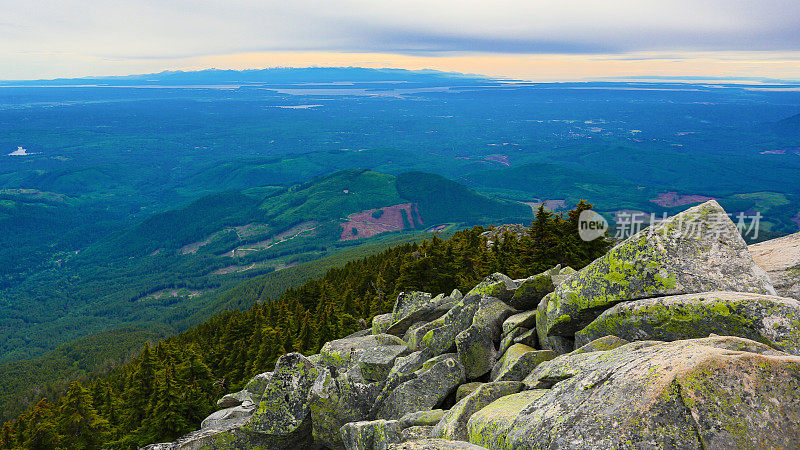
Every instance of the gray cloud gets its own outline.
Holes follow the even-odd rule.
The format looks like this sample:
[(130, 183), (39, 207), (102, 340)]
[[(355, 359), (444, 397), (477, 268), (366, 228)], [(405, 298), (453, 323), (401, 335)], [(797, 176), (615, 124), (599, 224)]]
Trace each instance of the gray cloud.
[(621, 0), (602, 2), (595, 0), (494, 0), (431, 0), (380, 1), (353, 0), (331, 1), (307, 0), (284, 1), (244, 0), (235, 1), (143, 0), (114, 1), (106, 0), (13, 0), (4, 3), (0, 35), (0, 56), (36, 52), (52, 52), (104, 59), (164, 58), (263, 51), (316, 51), (418, 53), (457, 52), (531, 53), (621, 53), (641, 51), (800, 51), (800, 10), (793, 0)]

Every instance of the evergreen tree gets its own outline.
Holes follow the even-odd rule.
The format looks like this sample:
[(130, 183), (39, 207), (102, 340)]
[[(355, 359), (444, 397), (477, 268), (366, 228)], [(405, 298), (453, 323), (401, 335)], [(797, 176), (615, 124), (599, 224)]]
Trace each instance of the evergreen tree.
[(61, 404), (59, 415), (58, 429), (61, 436), (61, 445), (70, 449), (99, 449), (106, 440), (109, 424), (99, 416), (93, 406), (90, 393), (77, 381), (72, 383)]
[(33, 409), (31, 417), (31, 428), (29, 436), (27, 440), (24, 444), (26, 448), (34, 450), (48, 450), (56, 448), (59, 445), (60, 437), (57, 432), (53, 409), (46, 399), (41, 399)]
[(141, 427), (137, 432), (141, 444), (145, 444), (163, 439), (172, 440), (191, 429), (190, 423), (183, 415), (181, 405), (182, 400), (176, 388), (172, 368), (167, 366), (159, 375), (155, 393), (148, 407), (148, 414)]

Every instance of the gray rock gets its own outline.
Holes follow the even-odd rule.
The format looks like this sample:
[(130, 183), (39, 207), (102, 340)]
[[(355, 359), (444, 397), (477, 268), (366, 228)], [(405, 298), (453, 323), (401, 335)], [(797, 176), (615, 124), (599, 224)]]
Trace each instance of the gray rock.
[(250, 392), (244, 389), (235, 393), (227, 394), (221, 398), (217, 402), (217, 406), (221, 408), (229, 408), (242, 405), (252, 405), (254, 402), (252, 398)]
[(460, 441), (455, 441), (440, 439), (426, 439), (390, 445), (388, 450), (487, 450), (486, 448), (466, 442)]
[(765, 271), (755, 264), (740, 234), (725, 212), (715, 201), (710, 201), (685, 211), (649, 229), (644, 230), (629, 238), (561, 284), (553, 293), (548, 295), (545, 308), (537, 308), (537, 325), (540, 341), (545, 346), (544, 337), (555, 335), (569, 337), (595, 319), (601, 312), (619, 302), (661, 296), (722, 290), (768, 294), (776, 294)]
[(383, 354), (383, 347), (390, 346), (405, 347), (405, 342), (398, 337), (387, 334), (380, 334), (378, 335), (368, 335), (359, 337), (339, 339), (325, 343), (320, 351), (320, 365), (326, 367), (333, 367), (346, 370), (353, 366), (358, 364), (361, 359), (368, 355)]
[[(426, 332), (418, 343), (415, 349), (425, 351), (430, 354), (436, 355), (448, 352), (454, 348), (455, 342), (455, 338), (460, 332), (465, 330), (471, 325), (481, 299), (481, 297), (473, 296), (468, 296), (463, 299), (451, 309), (440, 319), (432, 323), (435, 327)], [(424, 326), (417, 331), (424, 330), (428, 326)]]
[(549, 271), (540, 274), (534, 275), (521, 282), (511, 298), (508, 301), (509, 305), (519, 310), (528, 310), (535, 309), (541, 299), (546, 295), (554, 290), (554, 285), (552, 279), (552, 275)]
[(553, 283), (554, 287), (557, 287), (561, 284), (567, 280), (577, 272), (576, 270), (570, 267), (566, 267), (559, 270), (558, 273), (551, 273), (551, 279)]
[(522, 224), (504, 224), (502, 225), (490, 227), (487, 231), (481, 233), (481, 237), (486, 239), (486, 244), (488, 248), (492, 248), (497, 243), (503, 242), (507, 234), (514, 239), (518, 240), (529, 234), (528, 227)]
[(603, 313), (585, 328), (576, 334), (576, 345), (580, 346), (600, 337), (614, 335), (629, 341), (648, 340), (670, 341), (705, 337), (712, 334), (739, 336), (758, 341), (795, 355), (800, 354), (800, 302), (790, 298), (735, 292), (710, 292), (706, 293), (661, 297), (620, 303)]
[(494, 273), (486, 278), (467, 293), (466, 297), (473, 296), (473, 295), (494, 297), (503, 300), (507, 301), (511, 299), (517, 287), (516, 283), (512, 279), (505, 275), (500, 273)]
[(492, 334), (491, 339), (498, 342), (502, 333), (502, 324), (506, 319), (517, 312), (516, 310), (497, 298), (485, 296), (480, 298), (477, 309), (472, 320), (472, 324), (490, 330)]
[(467, 441), (468, 439), (467, 422), (472, 415), (496, 400), (502, 397), (519, 392), (523, 387), (523, 383), (506, 381), (487, 383), (482, 385), (447, 411), (441, 420), (434, 428), (431, 433), (431, 437)]
[(430, 359), (431, 356), (421, 351), (417, 351), (406, 356), (400, 357), (396, 359), (392, 368), (387, 378), (395, 378), (406, 375), (412, 374), (422, 367), (424, 363)]
[(371, 332), (376, 335), (385, 333), (393, 323), (393, 315), (390, 313), (374, 316), (372, 322), (372, 327)]
[(309, 411), (309, 392), (314, 381), (319, 374), (319, 370), (306, 358), (298, 353), (290, 353), (280, 357), (277, 362), (273, 373), (266, 385), (257, 408), (249, 422), (242, 428), (246, 431), (276, 437), (275, 448), (286, 445), (298, 446), (309, 445), (313, 441), (311, 437), (311, 417)]
[(444, 324), (444, 318), (442, 317), (431, 322), (423, 323), (418, 326), (416, 324), (409, 329), (404, 336), (404, 340), (406, 341), (408, 346), (411, 351), (418, 351), (422, 349), (422, 340), (427, 333), (434, 329), (442, 327)]
[(246, 407), (236, 406), (216, 411), (204, 419), (201, 424), (201, 429), (228, 429), (236, 426), (240, 426), (247, 422), (253, 414), (255, 407), (253, 406)]
[(346, 423), (365, 420), (368, 416), (371, 408), (380, 393), (380, 386), (376, 384), (365, 384), (353, 379), (349, 373), (334, 377), (328, 369), (323, 369), (311, 388), (310, 397), (310, 407), (312, 422), (312, 431), (315, 442), (333, 449), (342, 448), (340, 429)]
[(425, 366), (414, 373), (412, 378), (400, 384), (391, 391), (376, 411), (376, 417), (383, 419), (398, 419), (409, 413), (434, 409), (452, 392), (465, 381), (464, 376), (464, 369), (454, 355), (449, 355), (431, 366), (426, 368)]
[(761, 267), (766, 270), (779, 296), (800, 300), (800, 232), (791, 235), (751, 245), (748, 248), (756, 263)]
[(464, 398), (473, 392), (485, 383), (481, 382), (469, 382), (459, 386), (456, 393), (456, 402), (457, 402)]
[(498, 355), (504, 354), (510, 346), (514, 344), (514, 340), (519, 337), (531, 330), (522, 327), (518, 327), (513, 329), (506, 335), (502, 338), (499, 344), (498, 349)]
[(398, 357), (408, 354), (408, 348), (404, 345), (389, 345), (391, 346), (378, 347), (367, 352), (360, 356), (358, 362), (363, 378), (369, 381), (383, 381), (388, 375)]
[(732, 337), (711, 337), (670, 342), (634, 342), (611, 350), (561, 356), (538, 366), (525, 381), (527, 386), (544, 385), (548, 380), (552, 387), (512, 417), (506, 415), (491, 427), (473, 427), (473, 420), (485, 410), (475, 414), (468, 425), (472, 442), (490, 443), (497, 448), (629, 448), (631, 441), (639, 448), (799, 448), (800, 442), (800, 357), (791, 356), (754, 341)]
[(535, 329), (531, 329), (533, 330), (529, 330), (514, 338), (513, 342), (526, 345), (530, 347), (534, 348), (538, 347), (538, 339), (537, 334)]
[(471, 415), (467, 424), (468, 436), (471, 443), (483, 445), (491, 449), (499, 449), (512, 448), (507, 442), (505, 437), (512, 428), (517, 418), (533, 403), (545, 394), (548, 390), (528, 390), (502, 397)]
[(385, 333), (401, 336), (405, 334), (411, 325), (418, 322), (426, 322), (434, 320), (445, 314), (458, 300), (440, 295), (432, 299), (429, 294), (421, 292), (404, 292), (399, 295), (392, 313), (392, 323)]
[(502, 329), (503, 334), (506, 335), (518, 327), (529, 329), (533, 329), (535, 327), (536, 313), (535, 309), (530, 311), (524, 311), (510, 316), (503, 322)]
[[(401, 442), (417, 441), (430, 438), (430, 434), (433, 428), (432, 425), (420, 425), (416, 426), (412, 426), (405, 428), (401, 431)], [(393, 444), (389, 446), (391, 448), (397, 444)]]
[(433, 426), (437, 424), (445, 414), (445, 411), (438, 409), (415, 412), (404, 415), (400, 420), (400, 424), (402, 428), (406, 428), (416, 426)]
[(346, 424), (341, 428), (341, 436), (344, 446), (347, 450), (386, 450), (390, 444), (401, 442), (401, 429), (399, 421), (395, 420), (377, 420), (373, 421), (366, 421), (354, 422)]
[(395, 322), (416, 312), (427, 308), (432, 305), (431, 299), (431, 294), (417, 291), (412, 291), (408, 292), (401, 292), (396, 300), (392, 313), (392, 322)]
[(542, 350), (538, 351), (523, 344), (514, 344), (509, 349), (501, 358), (493, 368), (491, 375), (491, 379), (495, 381), (520, 381), (530, 374), (531, 371), (542, 362), (550, 360), (558, 356), (555, 352), (547, 350)]
[(457, 335), (455, 341), (458, 358), (465, 371), (465, 375), (467, 380), (475, 379), (491, 371), (497, 357), (491, 330), (483, 326), (472, 325), (471, 327)]
[(605, 351), (613, 349), (629, 343), (630, 342), (613, 335), (607, 335), (592, 341), (571, 352), (570, 355), (574, 355), (598, 351)]
[(260, 402), (263, 393), (267, 385), (272, 378), (273, 372), (264, 372), (253, 377), (245, 386), (244, 390), (249, 396), (254, 403)]

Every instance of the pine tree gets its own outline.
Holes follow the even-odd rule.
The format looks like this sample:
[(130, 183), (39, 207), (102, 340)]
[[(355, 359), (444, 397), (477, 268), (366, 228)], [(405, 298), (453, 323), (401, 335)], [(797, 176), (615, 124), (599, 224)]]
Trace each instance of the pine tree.
[(152, 398), (148, 407), (147, 416), (137, 433), (141, 444), (168, 440), (172, 440), (191, 429), (190, 424), (181, 413), (181, 399), (176, 388), (172, 367), (168, 367), (159, 373), (155, 394)]
[(61, 446), (72, 449), (93, 449), (100, 448), (105, 441), (108, 431), (109, 424), (98, 415), (92, 404), (90, 393), (76, 381), (72, 383), (66, 395), (62, 401), (59, 416), (58, 431), (62, 435)]
[(26, 448), (34, 450), (48, 450), (56, 448), (60, 441), (60, 437), (57, 432), (53, 408), (45, 399), (41, 399), (33, 409), (31, 417), (31, 428), (29, 436), (24, 445)]
[(300, 331), (299, 336), (299, 351), (307, 354), (312, 349), (312, 345), (313, 336), (311, 330), (309, 312), (306, 311)]
[(0, 434), (0, 448), (4, 449), (8, 449), (17, 447), (17, 442), (16, 438), (14, 434), (12, 423), (10, 421), (5, 423)]

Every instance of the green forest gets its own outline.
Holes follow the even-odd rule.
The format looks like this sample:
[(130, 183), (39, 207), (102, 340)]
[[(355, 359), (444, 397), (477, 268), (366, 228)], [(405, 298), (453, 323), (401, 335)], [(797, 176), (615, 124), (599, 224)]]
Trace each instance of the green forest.
[(215, 409), (215, 400), (226, 393), (237, 390), (254, 375), (270, 370), (279, 356), (294, 351), (310, 355), (316, 353), (326, 341), (343, 337), (361, 329), (376, 315), (390, 311), (398, 292), (416, 290), (438, 293), (458, 288), (465, 292), (489, 274), (499, 271), (517, 279), (541, 272), (557, 264), (581, 268), (605, 252), (608, 244), (603, 239), (585, 243), (578, 236), (577, 223), (580, 212), (592, 206), (581, 201), (576, 208), (564, 215), (553, 214), (540, 207), (526, 235), (518, 240), (508, 236), (490, 249), (481, 234), (485, 229), (481, 227), (460, 231), (445, 241), (436, 236), (421, 243), (406, 243), (329, 270), (323, 276), (286, 290), (277, 300), (269, 301), (271, 289), (263, 278), (253, 279), (237, 287), (231, 305), (250, 306), (248, 310), (230, 309), (180, 334), (154, 344), (146, 343), (142, 351), (128, 362), (101, 374), (89, 374), (73, 382), (66, 390), (41, 399), (15, 419), (6, 423), (0, 432), (0, 448), (67, 448), (71, 449), (112, 448), (127, 449), (150, 443), (170, 440), (199, 427), (200, 421)]

